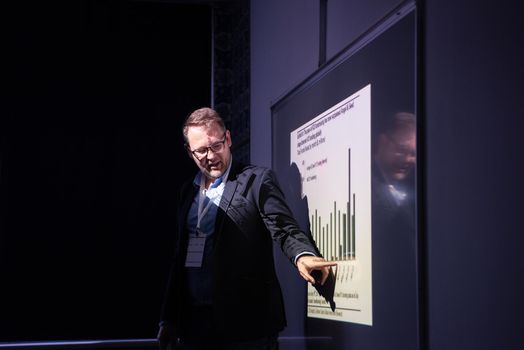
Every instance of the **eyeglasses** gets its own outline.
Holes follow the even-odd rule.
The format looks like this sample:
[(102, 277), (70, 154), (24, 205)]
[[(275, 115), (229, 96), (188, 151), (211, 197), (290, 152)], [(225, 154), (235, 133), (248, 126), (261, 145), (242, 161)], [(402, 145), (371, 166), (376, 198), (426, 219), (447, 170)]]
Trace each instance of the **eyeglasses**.
[(199, 148), (195, 150), (191, 150), (187, 144), (186, 146), (189, 152), (193, 154), (198, 160), (201, 160), (208, 155), (209, 150), (210, 150), (214, 153), (216, 153), (220, 152), (224, 149), (224, 145), (226, 141), (226, 135), (224, 132), (224, 136), (223, 139), (212, 144), (210, 146), (204, 147)]
[(416, 158), (416, 151), (413, 147), (413, 146), (408, 145), (410, 144), (410, 140), (398, 140), (397, 138), (390, 136), (392, 135), (387, 135), (392, 145), (393, 154), (397, 157), (411, 157)]

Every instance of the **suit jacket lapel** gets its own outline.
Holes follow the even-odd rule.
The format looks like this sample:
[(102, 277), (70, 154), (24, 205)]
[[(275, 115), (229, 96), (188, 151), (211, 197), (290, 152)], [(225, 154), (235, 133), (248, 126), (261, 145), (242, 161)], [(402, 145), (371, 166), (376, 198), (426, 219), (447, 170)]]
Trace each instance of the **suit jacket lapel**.
[(241, 168), (240, 164), (233, 162), (227, 181), (225, 185), (224, 191), (222, 196), (217, 214), (215, 225), (215, 234), (219, 234), (222, 230), (224, 224), (224, 220), (234, 195), (238, 186), (237, 176), (238, 172)]

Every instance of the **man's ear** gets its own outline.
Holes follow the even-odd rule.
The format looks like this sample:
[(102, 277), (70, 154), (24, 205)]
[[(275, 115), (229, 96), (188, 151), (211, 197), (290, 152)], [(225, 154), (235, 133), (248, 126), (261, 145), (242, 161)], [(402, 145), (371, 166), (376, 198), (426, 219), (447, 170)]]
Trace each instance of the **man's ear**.
[(232, 144), (231, 135), (229, 130), (226, 130), (226, 140), (229, 148), (230, 146), (231, 148)]

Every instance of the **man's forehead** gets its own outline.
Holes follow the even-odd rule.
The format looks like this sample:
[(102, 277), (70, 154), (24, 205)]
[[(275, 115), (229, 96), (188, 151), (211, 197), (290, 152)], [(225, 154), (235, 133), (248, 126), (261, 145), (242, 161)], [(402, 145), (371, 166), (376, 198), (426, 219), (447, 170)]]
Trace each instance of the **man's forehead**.
[(214, 122), (210, 124), (194, 125), (188, 127), (188, 132), (192, 131), (191, 130), (199, 132), (210, 133), (212, 134), (217, 133), (222, 134), (223, 131), (221, 127), (218, 123)]
[(188, 129), (188, 135), (193, 134), (204, 134), (208, 135), (221, 134), (220, 129), (219, 127), (213, 125), (209, 126), (205, 125), (200, 125), (202, 126), (190, 126)]
[(187, 136), (188, 138), (188, 142), (194, 146), (206, 146), (208, 143), (216, 141), (221, 140), (223, 136), (223, 132), (219, 126), (208, 127), (206, 126), (193, 126), (188, 128), (188, 132)]
[(391, 134), (392, 138), (398, 141), (397, 142), (414, 140), (416, 137), (415, 129), (399, 129), (397, 130)]

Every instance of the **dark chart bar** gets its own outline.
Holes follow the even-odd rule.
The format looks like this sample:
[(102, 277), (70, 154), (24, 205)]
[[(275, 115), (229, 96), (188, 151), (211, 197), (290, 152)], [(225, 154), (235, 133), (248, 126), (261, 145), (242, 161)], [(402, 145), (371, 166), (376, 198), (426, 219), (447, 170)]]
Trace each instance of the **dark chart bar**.
[(347, 260), (353, 260), (356, 258), (355, 229), (355, 204), (356, 198), (355, 193), (351, 194), (351, 190), (350, 186), (351, 180), (351, 150), (348, 149), (349, 174), (348, 183), (349, 195), (350, 200), (346, 204), (345, 212), (337, 208), (337, 203), (333, 201), (333, 209), (329, 216), (329, 222), (323, 225), (322, 222), (322, 217), (318, 215), (318, 210), (311, 216), (312, 235), (321, 253), (326, 259), (338, 261)]
[(353, 194), (353, 210), (352, 219), (351, 242), (352, 242), (350, 252), (350, 257), (353, 259), (355, 259), (356, 255), (356, 251), (355, 232), (355, 223), (356, 225), (355, 216), (355, 194)]

